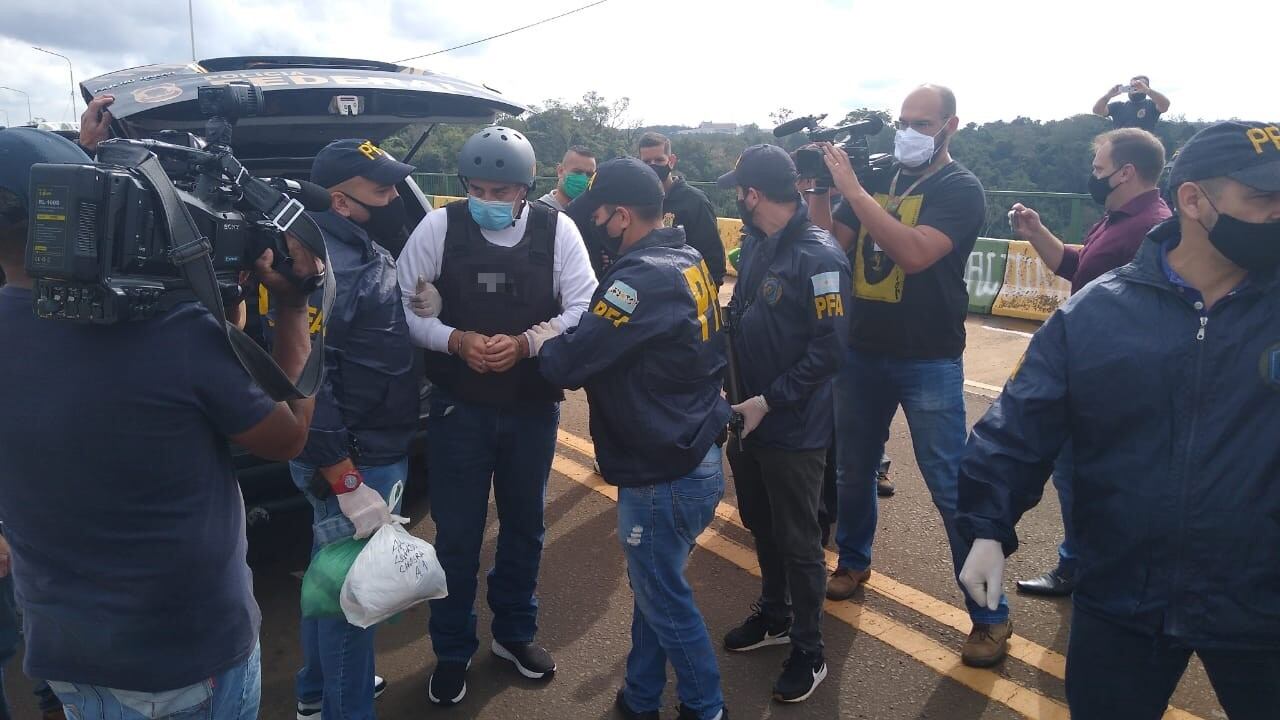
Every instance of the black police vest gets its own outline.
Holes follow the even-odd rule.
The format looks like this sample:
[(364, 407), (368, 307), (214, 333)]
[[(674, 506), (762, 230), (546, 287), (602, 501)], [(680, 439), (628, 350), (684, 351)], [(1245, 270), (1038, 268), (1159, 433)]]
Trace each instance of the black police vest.
[[(524, 211), (528, 216), (524, 237), (514, 247), (507, 248), (488, 243), (469, 211), (466, 199), (446, 205), (448, 222), (440, 275), (436, 284), (442, 298), (441, 322), (452, 327), (488, 335), (504, 334), (517, 336), (531, 327), (559, 315), (560, 305), (554, 289), (553, 267), (557, 212), (536, 203), (527, 203)], [(426, 377), (464, 402), (503, 408), (563, 400), (563, 392), (546, 381), (539, 372), (537, 358), (519, 360), (508, 372), (479, 374), (470, 369), (460, 356), (428, 351), (426, 355)]]

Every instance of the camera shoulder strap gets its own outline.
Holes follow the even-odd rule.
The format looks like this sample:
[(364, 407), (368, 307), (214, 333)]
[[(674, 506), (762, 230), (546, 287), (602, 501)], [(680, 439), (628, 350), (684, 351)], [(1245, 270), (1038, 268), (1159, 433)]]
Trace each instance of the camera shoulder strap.
[[(99, 155), (100, 161), (135, 169), (148, 180), (159, 198), (170, 241), (170, 256), (197, 299), (224, 327), (229, 344), (242, 365), (254, 380), (274, 401), (298, 399), (314, 395), (323, 380), (324, 339), (327, 321), (335, 297), (334, 274), (327, 271), (323, 287), (320, 330), (311, 337), (311, 352), (296, 385), (289, 378), (270, 355), (255, 341), (227, 320), (210, 255), (211, 248), (208, 239), (202, 235), (155, 155), (144, 147), (123, 143), (104, 143)], [(330, 267), (326, 250), (323, 257), (326, 269)]]

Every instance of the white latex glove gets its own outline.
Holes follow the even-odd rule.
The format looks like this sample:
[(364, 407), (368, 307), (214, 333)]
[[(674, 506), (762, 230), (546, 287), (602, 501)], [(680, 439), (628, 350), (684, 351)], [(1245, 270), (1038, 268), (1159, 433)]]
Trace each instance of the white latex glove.
[(975, 539), (959, 576), (959, 581), (974, 602), (991, 610), (997, 610), (1003, 591), (1002, 587), (1005, 568), (1005, 558), (1001, 542), (989, 539)]
[(409, 305), (412, 312), (416, 315), (424, 318), (437, 317), (442, 309), (442, 297), (434, 285), (426, 281), (424, 277), (418, 276), (414, 294), (410, 300)]
[(559, 320), (553, 319), (549, 321), (540, 323), (529, 329), (524, 334), (529, 346), (529, 357), (537, 357), (543, 344), (548, 340), (561, 334), (562, 330)]
[(391, 523), (392, 519), (388, 505), (380, 493), (362, 483), (353, 490), (336, 496), (341, 511), (355, 526), (354, 539), (363, 539), (371, 535), (383, 526)]
[(742, 435), (744, 439), (757, 428), (769, 411), (769, 407), (762, 395), (756, 395), (739, 404), (730, 407), (733, 411), (742, 415), (744, 420)]

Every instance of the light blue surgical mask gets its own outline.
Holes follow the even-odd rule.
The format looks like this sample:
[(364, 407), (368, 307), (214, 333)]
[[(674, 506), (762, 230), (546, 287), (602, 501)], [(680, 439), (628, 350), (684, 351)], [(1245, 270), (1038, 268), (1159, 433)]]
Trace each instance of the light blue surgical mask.
[(469, 210), (472, 217), (483, 229), (494, 230), (501, 230), (512, 226), (514, 222), (514, 202), (492, 201), (486, 201), (480, 200), (475, 197), (468, 197)]

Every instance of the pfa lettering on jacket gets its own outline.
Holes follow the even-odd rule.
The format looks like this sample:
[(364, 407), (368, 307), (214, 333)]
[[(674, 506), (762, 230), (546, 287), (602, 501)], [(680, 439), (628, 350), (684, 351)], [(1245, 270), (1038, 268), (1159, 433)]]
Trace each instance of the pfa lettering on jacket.
[(825, 317), (844, 317), (842, 298), (840, 292), (840, 277), (838, 272), (830, 271), (811, 276), (811, 281), (813, 288), (815, 310), (817, 319), (821, 320)]

